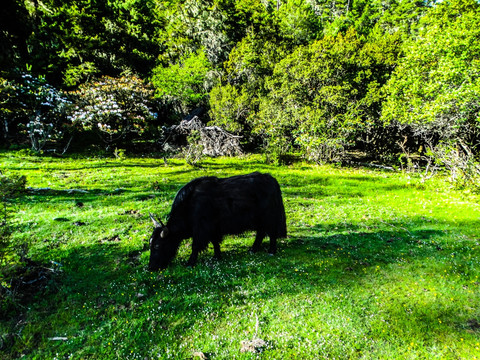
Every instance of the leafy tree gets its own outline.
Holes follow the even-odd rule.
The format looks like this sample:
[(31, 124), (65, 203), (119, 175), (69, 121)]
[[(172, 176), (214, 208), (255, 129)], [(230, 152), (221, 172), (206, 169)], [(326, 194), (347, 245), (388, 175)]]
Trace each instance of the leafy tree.
[[(188, 0), (172, 7), (165, 33), (168, 50), (160, 58), (161, 62), (154, 71), (152, 80), (160, 93), (177, 99), (180, 104), (178, 111), (185, 112), (192, 108), (204, 104), (205, 96), (217, 83), (223, 71), (228, 83), (247, 81), (242, 71), (253, 72), (258, 80), (262, 77), (263, 69), (254, 69), (248, 60), (263, 62), (259, 67), (266, 66), (270, 74), (276, 60), (269, 58), (277, 53), (275, 40), (277, 31), (273, 22), (272, 8), (263, 4), (261, 0), (212, 0), (205, 2)], [(243, 67), (244, 55), (249, 58)], [(199, 75), (192, 75), (192, 70), (196, 70)], [(209, 63), (204, 62), (203, 54)], [(255, 92), (252, 87), (248, 89)]]
[(267, 81), (268, 94), (262, 99), (259, 111), (255, 117), (256, 132), (266, 137), (270, 149), (277, 156), (285, 153), (298, 146), (307, 157), (318, 162), (337, 160), (347, 147), (355, 145), (361, 134), (370, 132), (378, 125), (375, 121), (378, 117), (381, 99), (380, 88), (385, 82), (394, 64), (397, 42), (395, 37), (385, 39), (383, 43), (364, 43), (352, 28), (345, 35), (339, 34), (335, 37), (328, 36), (308, 46), (302, 47), (280, 62), (275, 68), (273, 76)]
[(237, 84), (258, 82), (261, 88), (262, 78), (272, 75), (274, 66), (284, 57), (294, 51), (296, 47), (308, 44), (320, 36), (320, 25), (311, 5), (304, 0), (293, 0), (281, 3), (277, 10), (271, 5), (275, 2), (267, 2), (267, 7), (258, 2), (252, 1), (255, 6), (246, 7), (244, 1), (243, 6), (239, 8), (245, 18), (244, 22), (247, 26), (243, 37), (234, 46), (225, 65), (227, 81), (231, 84)]
[[(43, 148), (62, 124), (61, 103), (66, 101), (60, 92), (51, 87), (75, 89), (79, 86), (77, 107), (73, 114), (74, 123), (98, 133), (108, 145), (145, 135), (153, 121), (150, 99), (152, 94), (138, 78), (151, 79), (158, 103), (163, 103), (165, 121), (171, 121), (198, 107), (208, 107), (212, 122), (243, 136), (249, 142), (264, 141), (275, 156), (295, 149), (314, 161), (336, 160), (347, 148), (353, 147), (385, 154), (395, 150), (395, 143), (405, 135), (430, 141), (451, 140), (474, 150), (479, 138), (478, 113), (478, 3), (474, 0), (450, 0), (443, 2), (412, 0), (209, 0), (205, 1), (189, 0), (153, 1), (149, 0), (96, 1), (92, 0), (51, 0), (27, 2), (14, 0), (5, 5), (0, 21), (0, 64), (5, 71), (0, 89), (1, 135), (5, 139), (14, 132), (29, 136), (35, 149)], [(25, 79), (13, 79), (11, 74), (15, 67), (28, 69), (43, 84), (29, 90)], [(128, 83), (138, 85), (138, 106), (121, 104), (120, 97), (135, 93)], [(57, 105), (42, 100), (53, 90), (57, 91)], [(25, 107), (14, 97), (29, 99)], [(398, 62), (400, 45), (403, 51), (402, 60)], [(58, 122), (49, 121), (57, 113)], [(103, 76), (99, 82), (91, 80)]]
[(167, 99), (178, 107), (177, 111), (181, 113), (186, 113), (191, 109), (204, 102), (211, 87), (211, 83), (212, 79), (209, 77), (212, 66), (207, 57), (204, 51), (200, 50), (198, 52), (187, 54), (177, 63), (167, 67), (159, 66), (154, 69), (152, 79), (152, 83), (156, 89), (156, 96)]
[(276, 63), (281, 60), (283, 53), (281, 48), (277, 47), (275, 41), (266, 39), (251, 33), (240, 41), (231, 52), (228, 60), (225, 64), (226, 72), (226, 78), (229, 83), (242, 85), (247, 83), (251, 85), (256, 85), (256, 87), (261, 88), (263, 84), (265, 76), (270, 76)]
[(350, 27), (354, 27), (359, 34), (366, 36), (378, 26), (383, 33), (392, 34), (399, 32), (407, 36), (411, 33), (411, 29), (416, 25), (419, 19), (428, 9), (434, 1), (408, 0), (344, 0), (336, 1), (315, 0), (311, 1), (313, 9), (320, 19), (321, 26), (324, 30), (324, 35), (332, 35), (334, 36), (340, 32), (345, 33)]
[(10, 126), (12, 121), (14, 110), (13, 111), (12, 100), (15, 95), (15, 88), (13, 83), (6, 79), (0, 77), (0, 115), (1, 121), (0, 132), (3, 143), (7, 144), (10, 131)]
[(229, 60), (225, 63), (226, 71), (224, 83), (219, 83), (211, 90), (209, 98), (210, 114), (213, 123), (236, 133), (241, 133), (246, 138), (250, 138), (254, 120), (254, 115), (258, 110), (260, 99), (266, 95), (265, 80), (272, 75), (275, 64), (281, 60), (281, 49), (275, 46), (274, 42), (259, 38), (250, 33), (231, 51)]
[(76, 0), (61, 1), (57, 0), (47, 0), (40, 3), (35, 1), (29, 10), (36, 21), (34, 36), (28, 41), (33, 60), (32, 64), (34, 72), (44, 74), (55, 84), (63, 84), (67, 86), (75, 86), (97, 75), (118, 75), (125, 72), (146, 76), (153, 67), (162, 45), (158, 40), (158, 32), (164, 25), (163, 13), (156, 8), (154, 2), (139, 0), (110, 1)]
[(214, 123), (235, 132), (242, 132), (248, 139), (253, 125), (253, 114), (258, 110), (259, 100), (265, 93), (265, 79), (272, 75), (275, 65), (299, 46), (307, 44), (319, 35), (319, 24), (310, 4), (302, 0), (296, 0), (287, 2), (283, 2), (276, 8), (277, 3), (272, 1), (264, 3), (257, 1), (242, 1), (237, 4), (236, 9), (240, 23), (245, 25), (245, 34), (234, 46), (224, 67), (225, 72), (224, 83), (216, 86), (210, 94), (211, 115)]
[(160, 56), (163, 65), (175, 64), (178, 60), (182, 61), (183, 58), (199, 51), (204, 52), (209, 62), (214, 66), (219, 66), (226, 60), (234, 42), (233, 38), (235, 33), (241, 30), (241, 26), (234, 26), (233, 19), (235, 16), (235, 1), (229, 0), (209, 0), (205, 1), (189, 0), (173, 2), (166, 6), (166, 24), (162, 40), (166, 45), (166, 52)]
[(480, 41), (480, 4), (473, 0), (452, 0), (436, 4), (420, 22), (417, 34), (414, 38), (406, 42), (403, 49), (404, 55), (390, 80), (386, 89), (387, 98), (383, 106), (382, 119), (387, 122), (396, 122), (413, 127), (415, 134), (433, 145), (440, 140), (461, 143), (473, 148), (477, 145), (480, 138)]
[(394, 0), (383, 3), (377, 3), (377, 7), (379, 10), (380, 16), (378, 20), (378, 24), (385, 32), (390, 33), (397, 32), (399, 31), (406, 35), (410, 35), (413, 29), (418, 23), (419, 19), (426, 13), (434, 1), (426, 0), (427, 1), (417, 0)]
[(279, 8), (277, 13), (278, 19), (278, 27), (280, 31), (279, 36), (292, 47), (295, 46), (308, 44), (317, 39), (321, 33), (321, 26), (319, 18), (315, 13), (310, 3), (304, 0), (291, 0), (283, 3)]
[(23, 64), (27, 59), (28, 50), (27, 47), (27, 42), (32, 30), (32, 23), (27, 10), (23, 2), (18, 0), (12, 0), (2, 3), (2, 10), (0, 13), (0, 70), (5, 71), (11, 71), (18, 67), (23, 68)]

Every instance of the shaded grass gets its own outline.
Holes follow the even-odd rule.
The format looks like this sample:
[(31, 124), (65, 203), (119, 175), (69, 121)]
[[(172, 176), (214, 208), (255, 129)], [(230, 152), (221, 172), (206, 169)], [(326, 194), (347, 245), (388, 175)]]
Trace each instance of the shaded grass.
[[(51, 286), (22, 309), (0, 322), (0, 354), (6, 358), (70, 358), (189, 359), (200, 352), (211, 359), (240, 359), (323, 358), (350, 359), (480, 358), (479, 233), (480, 208), (476, 197), (451, 190), (439, 180), (424, 184), (417, 179), (399, 174), (352, 168), (321, 167), (300, 163), (285, 167), (267, 166), (256, 157), (210, 160), (196, 170), (179, 161), (172, 161), (166, 168), (159, 159), (129, 159), (122, 161), (99, 159), (80, 159), (18, 158), (4, 152), (0, 157), (0, 167), (12, 173), (27, 175), (28, 185), (35, 189), (48, 187), (52, 190), (31, 191), (16, 201), (15, 244), (28, 244), (29, 256), (35, 260), (62, 264)], [(289, 237), (280, 242), (278, 256), (247, 253), (253, 241), (253, 234), (227, 238), (222, 245), (223, 257), (221, 261), (212, 260), (212, 248), (201, 255), (198, 266), (192, 269), (184, 266), (190, 251), (190, 241), (184, 242), (172, 266), (159, 273), (146, 272), (149, 253), (144, 251), (151, 229), (148, 213), (153, 212), (165, 218), (177, 190), (193, 178), (205, 175), (228, 176), (256, 170), (268, 171), (277, 178), (282, 188), (287, 215)], [(261, 338), (267, 343), (260, 353), (241, 352), (241, 341)], [(84, 189), (87, 193), (67, 193), (67, 189)], [(67, 340), (48, 340), (60, 336)]]

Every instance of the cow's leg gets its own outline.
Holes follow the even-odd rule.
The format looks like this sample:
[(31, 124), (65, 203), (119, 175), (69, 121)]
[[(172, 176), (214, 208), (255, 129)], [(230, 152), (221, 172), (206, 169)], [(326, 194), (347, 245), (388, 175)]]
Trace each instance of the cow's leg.
[(213, 243), (214, 251), (214, 255), (215, 259), (219, 260), (221, 258), (220, 241), (215, 240), (215, 241), (211, 242)]
[(193, 266), (196, 264), (198, 257), (199, 252), (202, 250), (201, 246), (200, 246), (202, 243), (198, 237), (194, 235), (192, 239), (192, 252), (187, 263), (187, 266)]
[(256, 237), (254, 243), (251, 248), (251, 252), (257, 252), (261, 249), (261, 245), (263, 240), (265, 236), (265, 233), (262, 231), (258, 230), (256, 234)]
[(199, 250), (197, 249), (192, 245), (192, 252), (190, 256), (188, 261), (187, 262), (187, 266), (191, 266), (193, 267), (196, 263), (198, 258)]
[(273, 255), (274, 254), (276, 253), (277, 249), (277, 238), (274, 236), (270, 236), (269, 252), (268, 250), (268, 252)]
[(188, 266), (193, 266), (196, 264), (198, 257), (199, 253), (205, 250), (208, 246), (209, 242), (207, 239), (211, 239), (213, 236), (202, 229), (202, 231), (197, 232), (193, 234), (192, 241), (192, 252), (187, 263)]

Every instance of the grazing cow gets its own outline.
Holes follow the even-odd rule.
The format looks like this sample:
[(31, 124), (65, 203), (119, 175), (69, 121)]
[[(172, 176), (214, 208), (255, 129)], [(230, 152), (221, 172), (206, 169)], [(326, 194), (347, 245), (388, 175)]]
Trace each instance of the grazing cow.
[(191, 266), (195, 265), (199, 253), (207, 248), (210, 241), (213, 245), (215, 258), (220, 258), (220, 244), (223, 239), (224, 235), (239, 234), (249, 230), (256, 231), (256, 237), (251, 250), (254, 252), (259, 251), (263, 240), (267, 234), (270, 240), (269, 253), (275, 254), (277, 238), (286, 237), (286, 220), (284, 207), (279, 184), (271, 175), (256, 172), (251, 174), (229, 177), (230, 178), (203, 177), (193, 180), (180, 189), (174, 200), (166, 226), (150, 214), (155, 227), (150, 241), (150, 251), (149, 270), (154, 271), (166, 268), (174, 258), (182, 241), (188, 238), (192, 238), (192, 252), (187, 264)]

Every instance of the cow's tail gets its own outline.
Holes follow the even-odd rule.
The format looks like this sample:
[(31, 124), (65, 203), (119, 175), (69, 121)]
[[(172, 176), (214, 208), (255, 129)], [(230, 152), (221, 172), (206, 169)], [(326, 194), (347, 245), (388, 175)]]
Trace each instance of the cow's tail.
[(276, 179), (274, 179), (275, 193), (275, 198), (274, 202), (275, 204), (274, 209), (275, 207), (275, 220), (276, 226), (277, 238), (283, 238), (287, 236), (286, 216), (280, 187)]

